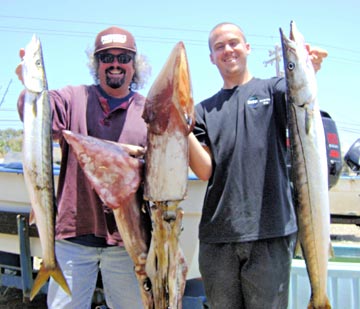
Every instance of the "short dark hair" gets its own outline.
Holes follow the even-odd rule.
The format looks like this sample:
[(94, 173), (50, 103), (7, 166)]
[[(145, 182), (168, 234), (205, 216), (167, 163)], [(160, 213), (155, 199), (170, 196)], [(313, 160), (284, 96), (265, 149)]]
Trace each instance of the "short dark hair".
[(218, 28), (219, 28), (226, 25), (231, 25), (239, 29), (246, 44), (246, 41), (247, 43), (246, 37), (242, 28), (235, 24), (230, 22), (224, 22), (217, 24), (215, 27), (214, 26), (210, 32), (208, 40), (208, 44), (209, 46), (210, 52), (212, 51), (211, 46), (211, 40), (213, 32)]

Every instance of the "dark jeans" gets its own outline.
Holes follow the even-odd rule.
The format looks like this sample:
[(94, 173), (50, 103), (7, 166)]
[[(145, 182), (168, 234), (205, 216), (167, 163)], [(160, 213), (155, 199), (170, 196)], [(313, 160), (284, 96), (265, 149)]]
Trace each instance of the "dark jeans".
[(236, 308), (259, 309), (269, 308), (286, 309), (288, 304), (288, 298), (291, 263), (293, 255), (293, 251), (296, 239), (296, 233), (289, 236), (249, 242), (239, 243), (224, 243), (218, 244), (200, 243), (199, 262), (200, 270), (204, 283), (206, 295), (211, 309), (232, 309)]

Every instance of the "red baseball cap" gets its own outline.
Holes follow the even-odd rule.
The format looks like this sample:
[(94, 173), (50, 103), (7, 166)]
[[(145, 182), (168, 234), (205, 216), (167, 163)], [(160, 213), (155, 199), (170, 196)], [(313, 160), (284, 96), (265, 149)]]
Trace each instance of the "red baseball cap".
[(95, 46), (94, 55), (101, 51), (108, 49), (115, 48), (119, 48), (128, 50), (136, 53), (137, 50), (135, 40), (132, 34), (126, 30), (118, 27), (113, 26), (100, 32), (97, 36), (95, 42)]

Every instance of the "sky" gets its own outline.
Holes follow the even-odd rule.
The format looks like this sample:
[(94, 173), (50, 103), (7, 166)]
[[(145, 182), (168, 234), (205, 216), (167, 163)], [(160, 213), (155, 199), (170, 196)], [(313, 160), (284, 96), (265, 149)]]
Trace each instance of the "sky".
[[(357, 98), (356, 90), (360, 85), (360, 41), (358, 32), (360, 28), (360, 4), (359, 0), (343, 1), (290, 1), (286, 0), (274, 1), (206, 1), (200, 0), (164, 1), (148, 0), (126, 1), (83, 1), (65, 0), (53, 2), (46, 0), (0, 0), (0, 40), (1, 44), (0, 63), (0, 129), (14, 128), (19, 129), (23, 128), (16, 110), (16, 102), (19, 94), (23, 87), (14, 72), (19, 60), (19, 49), (26, 46), (35, 33), (41, 40), (49, 89), (56, 89), (67, 85), (92, 84), (93, 80), (87, 66), (86, 50), (93, 47), (96, 34), (107, 27), (114, 25), (128, 29), (135, 37), (139, 53), (145, 55), (152, 68), (152, 75), (146, 87), (140, 91), (145, 97), (154, 79), (162, 68), (176, 43), (180, 41), (184, 42), (189, 63), (194, 101), (198, 103), (217, 92), (223, 86), (217, 67), (210, 63), (208, 45), (208, 34), (215, 25), (221, 22), (232, 22), (238, 24), (244, 31), (252, 49), (248, 62), (251, 74), (260, 78), (268, 78), (276, 75), (276, 63), (265, 63), (274, 58), (271, 54), (280, 43), (279, 27), (283, 29), (285, 34), (289, 33), (290, 23), (293, 19), (309, 44), (326, 49), (330, 55), (324, 60), (322, 68), (317, 74), (318, 98), (321, 109), (329, 113), (336, 122), (340, 135), (342, 151), (345, 151), (356, 139), (360, 138), (360, 103)], [(280, 71), (284, 67), (281, 60)]]

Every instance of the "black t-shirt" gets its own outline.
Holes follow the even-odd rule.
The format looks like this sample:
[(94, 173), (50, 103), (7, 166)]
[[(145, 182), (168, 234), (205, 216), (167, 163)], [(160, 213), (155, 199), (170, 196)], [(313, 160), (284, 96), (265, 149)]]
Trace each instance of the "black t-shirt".
[(208, 183), (199, 230), (199, 236), (201, 241), (212, 243), (250, 241), (260, 239), (284, 236), (296, 232), (297, 228), (295, 214), (292, 203), (291, 192), (286, 162), (287, 151), (286, 142), (287, 121), (285, 95), (285, 79), (277, 78), (263, 80), (254, 78), (246, 84), (230, 90), (221, 90), (212, 97), (196, 105), (196, 124), (194, 132), (200, 142), (206, 145), (211, 149), (213, 156), (213, 173)]

